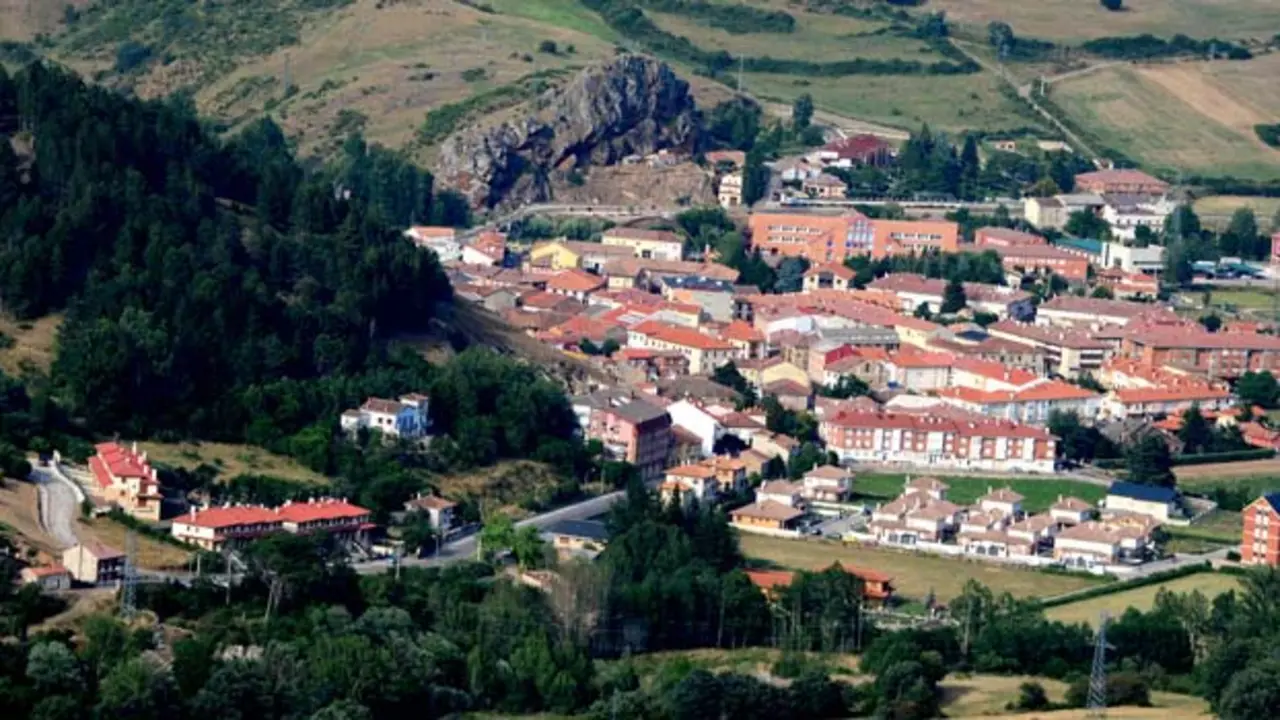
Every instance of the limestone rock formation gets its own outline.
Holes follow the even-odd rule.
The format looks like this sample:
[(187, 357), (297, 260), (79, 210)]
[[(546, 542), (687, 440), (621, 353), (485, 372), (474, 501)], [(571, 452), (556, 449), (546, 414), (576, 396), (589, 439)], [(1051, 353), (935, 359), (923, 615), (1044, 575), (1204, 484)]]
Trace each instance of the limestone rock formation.
[(673, 147), (693, 154), (700, 139), (700, 117), (688, 85), (665, 64), (643, 56), (624, 54), (604, 65), (587, 68), (564, 87), (548, 91), (530, 104), (527, 116), (492, 127), (464, 130), (448, 138), (442, 146), (436, 170), (442, 181), (464, 193), (476, 207), (508, 207), (553, 200), (552, 175), (584, 167), (616, 164), (629, 155), (644, 155)]

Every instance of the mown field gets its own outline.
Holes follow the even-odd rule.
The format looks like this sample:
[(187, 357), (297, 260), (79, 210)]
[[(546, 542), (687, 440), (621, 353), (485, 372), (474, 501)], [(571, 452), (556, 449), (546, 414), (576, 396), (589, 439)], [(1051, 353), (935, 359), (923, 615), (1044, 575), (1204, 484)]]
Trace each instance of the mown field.
[(1076, 0), (1036, 0), (1032, 2), (1010, 2), (1006, 0), (930, 0), (928, 8), (946, 12), (949, 20), (982, 28), (992, 21), (1008, 22), (1019, 35), (1074, 42), (1098, 37), (1149, 33), (1167, 38), (1180, 32), (1194, 37), (1249, 38), (1268, 38), (1280, 24), (1280, 5), (1270, 0), (1166, 0), (1126, 3), (1124, 12), (1108, 12), (1096, 2), (1080, 2)]
[(1196, 200), (1193, 207), (1200, 217), (1203, 224), (1217, 228), (1225, 228), (1234, 212), (1241, 208), (1250, 208), (1255, 214), (1261, 230), (1280, 231), (1280, 225), (1272, 222), (1280, 211), (1280, 198), (1223, 195), (1203, 197)]
[[(1073, 496), (1091, 503), (1099, 502), (1105, 495), (1106, 487), (1078, 481), (1047, 476), (1043, 477), (1015, 478), (941, 477), (950, 487), (947, 498), (959, 505), (971, 504), (991, 490), (1007, 486), (1025, 497), (1023, 505), (1028, 512), (1043, 512), (1061, 496)], [(902, 493), (907, 475), (891, 473), (858, 473), (855, 478), (854, 484), (855, 492), (862, 496), (875, 499), (890, 499)], [(923, 477), (928, 473), (919, 473), (912, 477)]]
[(1163, 589), (1178, 593), (1189, 593), (1197, 590), (1210, 599), (1240, 587), (1240, 580), (1234, 576), (1217, 573), (1200, 573), (1158, 584), (1146, 586), (1049, 608), (1044, 612), (1048, 618), (1067, 623), (1084, 623), (1095, 625), (1104, 611), (1112, 617), (1117, 617), (1130, 607), (1145, 611), (1153, 608), (1156, 595)]
[(943, 602), (959, 595), (966, 582), (973, 579), (991, 588), (997, 593), (1008, 592), (1017, 597), (1050, 597), (1106, 582), (1101, 579), (1088, 576), (1045, 573), (992, 563), (940, 556), (842, 544), (834, 541), (798, 540), (757, 536), (743, 533), (739, 538), (743, 553), (749, 558), (764, 561), (783, 568), (814, 570), (824, 569), (834, 563), (880, 571), (892, 575), (899, 594), (907, 598), (922, 599), (931, 591)]
[(1280, 55), (1273, 54), (1245, 62), (1177, 63), (1144, 67), (1116, 65), (1054, 84), (1050, 96), (1074, 121), (1104, 145), (1125, 153), (1157, 171), (1262, 179), (1274, 178), (1280, 171), (1280, 150), (1266, 146), (1254, 133), (1254, 124), (1274, 122), (1280, 111), (1280, 84), (1273, 81), (1280, 76)]

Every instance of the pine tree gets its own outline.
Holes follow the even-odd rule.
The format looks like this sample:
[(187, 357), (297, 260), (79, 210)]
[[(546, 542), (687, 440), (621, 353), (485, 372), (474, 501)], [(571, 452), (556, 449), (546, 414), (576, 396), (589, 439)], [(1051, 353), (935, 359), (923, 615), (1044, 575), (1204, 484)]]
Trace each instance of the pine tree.
[(953, 278), (947, 282), (944, 292), (940, 312), (944, 314), (949, 314), (957, 312), (964, 308), (968, 304), (963, 285), (958, 279)]

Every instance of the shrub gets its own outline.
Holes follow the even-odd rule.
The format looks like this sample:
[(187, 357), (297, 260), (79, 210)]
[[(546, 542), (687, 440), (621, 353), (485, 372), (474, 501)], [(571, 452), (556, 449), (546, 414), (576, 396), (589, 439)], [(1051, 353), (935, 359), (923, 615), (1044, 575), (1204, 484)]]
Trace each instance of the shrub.
[(486, 78), (487, 76), (487, 71), (483, 68), (471, 68), (461, 72), (461, 78), (466, 82), (477, 82)]
[(1113, 12), (1119, 11), (1123, 9), (1123, 0), (1100, 0), (1100, 4), (1106, 9)]
[(1049, 702), (1044, 687), (1040, 684), (1036, 682), (1026, 682), (1021, 685), (1019, 689), (1019, 697), (1016, 709), (1032, 711), (1042, 710), (1048, 706)]
[(1280, 148), (1280, 123), (1275, 124), (1259, 124), (1254, 127), (1257, 136), (1266, 144), (1273, 147)]
[(115, 70), (120, 73), (127, 73), (146, 63), (152, 57), (152, 49), (148, 46), (132, 41), (128, 41), (121, 44), (116, 51)]
[(558, 47), (555, 41), (549, 40), (543, 40), (539, 43), (538, 50), (539, 52), (554, 55), (558, 53)]

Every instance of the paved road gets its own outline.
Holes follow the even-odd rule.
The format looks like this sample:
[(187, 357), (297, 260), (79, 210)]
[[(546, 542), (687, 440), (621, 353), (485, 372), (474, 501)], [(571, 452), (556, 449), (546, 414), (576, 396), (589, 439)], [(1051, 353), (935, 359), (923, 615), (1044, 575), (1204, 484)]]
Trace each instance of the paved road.
[[(542, 529), (562, 520), (584, 520), (604, 513), (625, 496), (624, 492), (618, 491), (554, 510), (517, 522), (516, 527), (533, 526)], [(407, 567), (418, 567), (444, 565), (475, 558), (477, 553), (477, 537), (475, 534), (446, 543), (438, 554), (425, 558), (402, 558), (401, 565)], [(392, 566), (392, 561), (386, 559), (351, 564), (361, 574), (374, 574), (384, 572)]]
[(75, 546), (79, 541), (74, 531), (76, 519), (80, 512), (80, 503), (75, 489), (64, 480), (57, 477), (46, 468), (36, 466), (33, 462), (33, 468), (30, 478), (37, 485), (40, 507), (40, 523), (60, 547), (65, 548)]

